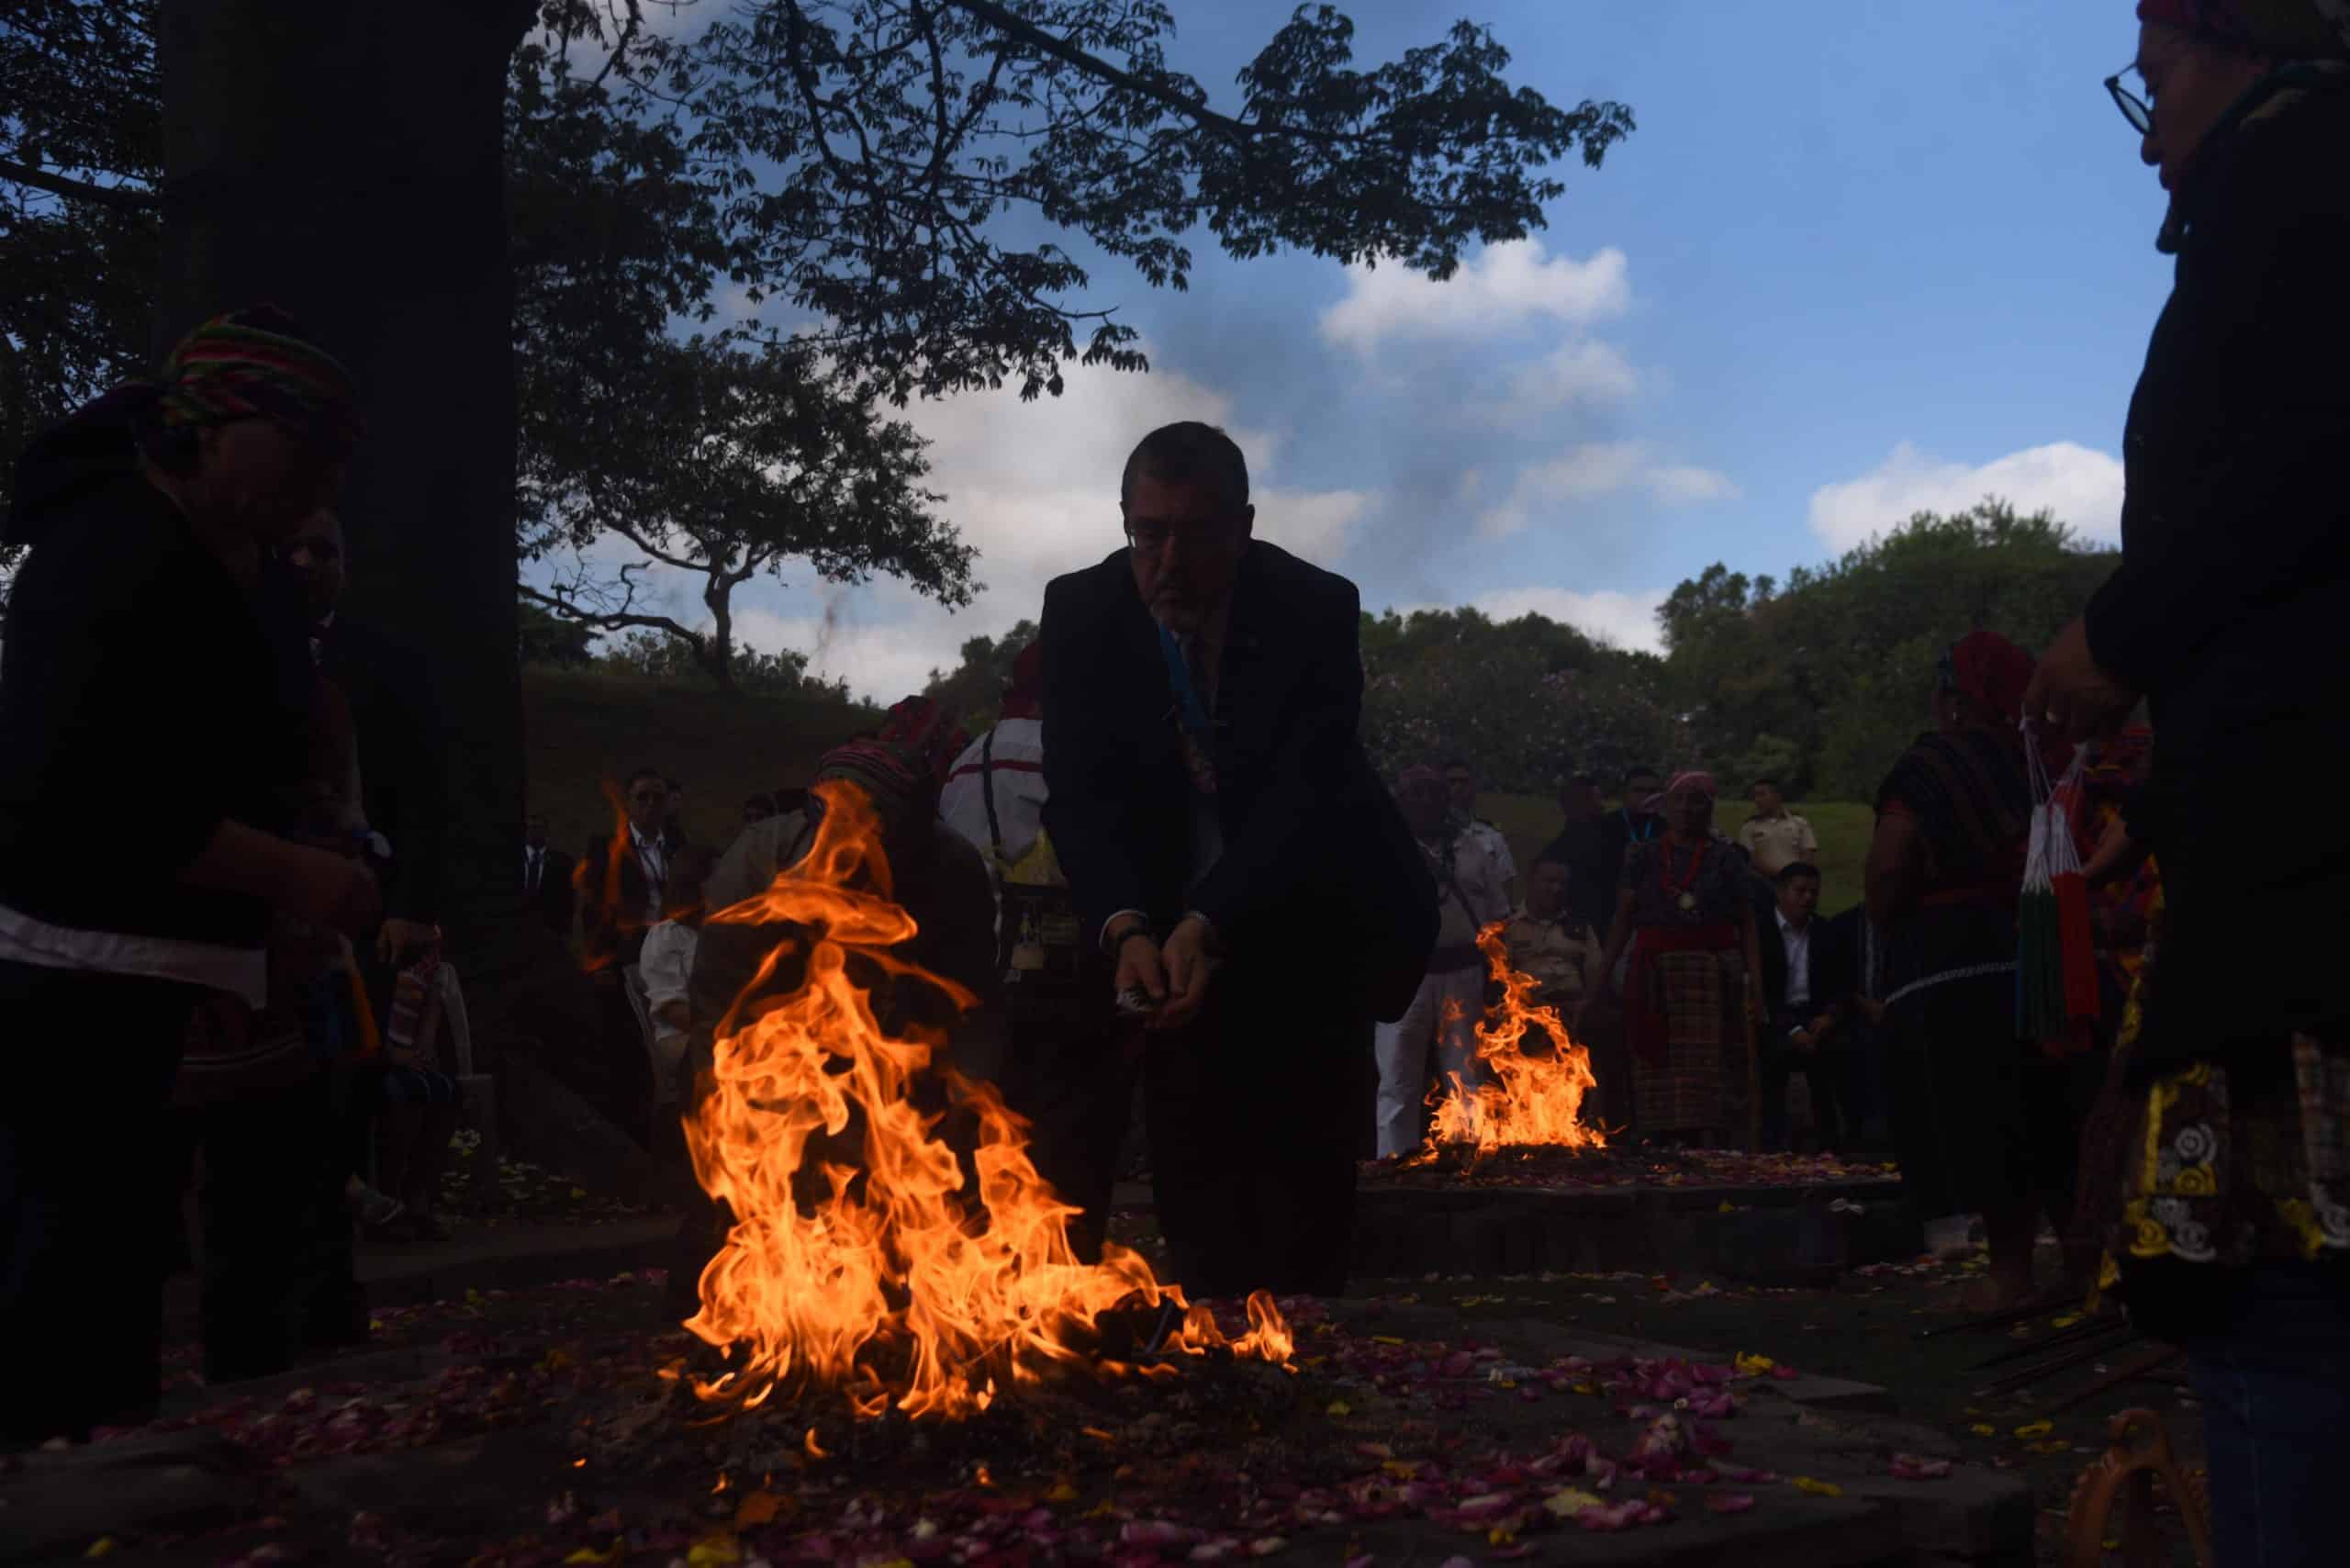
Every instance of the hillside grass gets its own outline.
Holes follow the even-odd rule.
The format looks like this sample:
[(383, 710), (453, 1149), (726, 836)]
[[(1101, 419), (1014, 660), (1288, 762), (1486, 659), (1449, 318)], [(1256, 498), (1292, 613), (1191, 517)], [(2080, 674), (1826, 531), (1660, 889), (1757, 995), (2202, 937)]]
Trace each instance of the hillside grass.
[[(522, 672), (532, 807), (547, 814), (554, 844), (574, 853), (611, 826), (611, 813), (599, 790), (602, 780), (618, 784), (638, 767), (656, 767), (687, 785), (688, 836), (717, 847), (731, 843), (739, 824), (741, 801), (750, 793), (804, 784), (823, 752), (878, 722), (872, 708), (812, 700), (734, 697), (599, 671), (576, 671), (532, 666)], [(1821, 842), (1824, 910), (1835, 912), (1859, 901), (1872, 812), (1863, 802), (1798, 802), (1792, 808), (1811, 821)], [(1559, 830), (1556, 802), (1538, 796), (1486, 793), (1478, 811), (1503, 829), (1523, 869)], [(1725, 801), (1717, 819), (1731, 834), (1751, 812), (1743, 801)]]
[[(1790, 810), (1809, 820), (1819, 840), (1823, 884), (1820, 909), (1832, 914), (1860, 901), (1863, 890), (1863, 870), (1874, 820), (1872, 807), (1861, 802), (1803, 801), (1791, 803)], [(1478, 812), (1502, 829), (1522, 872), (1559, 830), (1561, 820), (1556, 802), (1544, 797), (1487, 793), (1480, 797)], [(1731, 835), (1751, 814), (1751, 807), (1744, 801), (1726, 800), (1718, 807), (1717, 824)]]
[(806, 784), (817, 760), (832, 747), (879, 722), (870, 707), (812, 700), (733, 696), (609, 673), (529, 666), (522, 673), (531, 808), (548, 816), (553, 843), (573, 854), (610, 829), (614, 816), (599, 788), (605, 780), (617, 785), (639, 767), (655, 768), (686, 785), (686, 827), (692, 841), (723, 848), (739, 832), (741, 803), (748, 794)]

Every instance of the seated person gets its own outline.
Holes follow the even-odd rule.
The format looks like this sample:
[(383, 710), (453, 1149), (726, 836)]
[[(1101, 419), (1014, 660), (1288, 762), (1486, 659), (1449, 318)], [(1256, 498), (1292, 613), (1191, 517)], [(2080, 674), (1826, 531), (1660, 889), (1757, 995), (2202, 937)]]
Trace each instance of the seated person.
[(1760, 936), (1761, 985), (1766, 1017), (1758, 1038), (1762, 1148), (1783, 1151), (1787, 1146), (1786, 1092), (1792, 1074), (1806, 1075), (1823, 1149), (1842, 1148), (1851, 1130), (1845, 1125), (1845, 1085), (1850, 1074), (1845, 1013), (1855, 987), (1854, 960), (1842, 939), (1845, 934), (1834, 922), (1814, 918), (1822, 881), (1817, 866), (1797, 860), (1783, 867), (1775, 879), (1777, 897), (1774, 918)]
[(1535, 979), (1539, 1000), (1560, 1009), (1562, 1016), (1570, 1018), (1596, 980), (1602, 948), (1597, 934), (1575, 918), (1570, 903), (1571, 871), (1564, 860), (1544, 854), (1530, 871), (1524, 902), (1505, 926), (1505, 937), (1512, 966)]

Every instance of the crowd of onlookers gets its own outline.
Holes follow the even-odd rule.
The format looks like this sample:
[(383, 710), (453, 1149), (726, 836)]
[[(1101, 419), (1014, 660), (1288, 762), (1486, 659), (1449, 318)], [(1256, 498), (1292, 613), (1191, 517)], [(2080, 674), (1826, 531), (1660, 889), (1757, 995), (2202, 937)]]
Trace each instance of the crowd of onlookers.
[(1592, 1054), (1597, 1087), (1586, 1117), (1621, 1135), (1786, 1149), (1790, 1081), (1802, 1079), (1813, 1139), (1821, 1149), (1845, 1151), (1886, 1138), (1867, 1052), (1855, 1047), (1880, 1015), (1870, 985), (1861, 906), (1822, 915), (1818, 834), (1768, 778), (1751, 785), (1751, 813), (1732, 836), (1715, 825), (1716, 786), (1709, 775), (1630, 768), (1612, 807), (1599, 778), (1572, 771), (1558, 791), (1561, 827), (1522, 873), (1499, 829), (1477, 816), (1474, 770), (1458, 758), (1401, 773), (1396, 796), (1437, 880), (1441, 919), (1438, 941), (1418, 996), (1400, 1021), (1379, 1026), (1379, 1155), (1392, 1159), (1421, 1147), (1431, 1073), (1437, 1082), (1480, 1083), (1475, 1030), (1490, 991), (1488, 967), (1473, 943), (1479, 930), (1502, 923), (1510, 960)]

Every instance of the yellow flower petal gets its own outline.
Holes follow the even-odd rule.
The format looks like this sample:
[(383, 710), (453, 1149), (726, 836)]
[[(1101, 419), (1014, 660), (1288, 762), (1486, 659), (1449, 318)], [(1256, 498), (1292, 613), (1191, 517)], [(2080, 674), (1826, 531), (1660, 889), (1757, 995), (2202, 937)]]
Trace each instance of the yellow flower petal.
[(2012, 1435), (2020, 1439), (2033, 1439), (2044, 1437), (2053, 1430), (2053, 1421), (2043, 1419), (2015, 1428)]
[(1807, 1495), (1830, 1497), (1841, 1497), (1843, 1494), (1840, 1485), (1808, 1477), (1797, 1476), (1792, 1478), (1791, 1483), (1797, 1490)]

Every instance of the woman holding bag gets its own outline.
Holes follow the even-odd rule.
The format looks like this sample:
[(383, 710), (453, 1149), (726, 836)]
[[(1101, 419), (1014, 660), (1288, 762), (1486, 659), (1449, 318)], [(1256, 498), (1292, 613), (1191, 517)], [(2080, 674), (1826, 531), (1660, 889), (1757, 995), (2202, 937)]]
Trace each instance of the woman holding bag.
[(1970, 1296), (1969, 1306), (1985, 1311), (2018, 1305), (2033, 1294), (2033, 1248), (2043, 1215), (2062, 1229), (2069, 1222), (2081, 1121), (2095, 1086), (2086, 1067), (2018, 1037), (2018, 913), (2034, 804), (2020, 719), (2033, 660), (1997, 633), (1975, 631), (1947, 650), (1939, 662), (1932, 710), (1937, 728), (1910, 745), (1880, 788), (1865, 878), (1868, 917), (1886, 932), (1887, 1075), (1902, 1180), (1937, 1251), (1963, 1248), (1969, 1215), (1982, 1214), (1990, 1247), (1990, 1277)]

